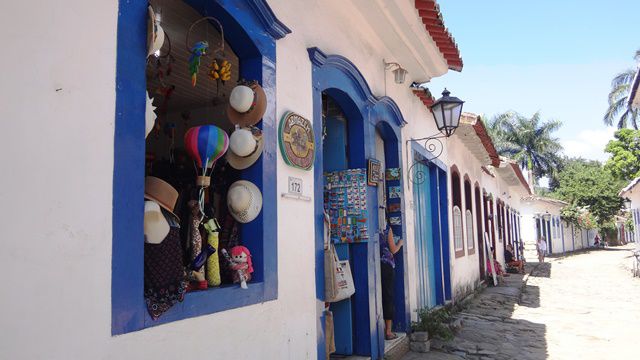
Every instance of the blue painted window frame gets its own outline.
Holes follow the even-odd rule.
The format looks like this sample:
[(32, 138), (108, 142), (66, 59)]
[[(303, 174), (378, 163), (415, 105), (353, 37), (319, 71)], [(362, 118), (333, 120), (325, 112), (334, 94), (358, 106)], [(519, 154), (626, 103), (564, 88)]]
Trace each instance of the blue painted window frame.
[(148, 314), (143, 295), (143, 260), (144, 246), (142, 238), (145, 148), (144, 123), (146, 88), (145, 72), (146, 54), (146, 24), (147, 0), (119, 1), (116, 74), (116, 111), (114, 140), (112, 274), (112, 335), (122, 334), (166, 323), (277, 299), (277, 199), (276, 146), (277, 142), (276, 105), (276, 56), (275, 41), (292, 32), (278, 20), (264, 0), (184, 0), (204, 16), (215, 15), (225, 28), (225, 37), (240, 60), (240, 74), (243, 78), (260, 80), (268, 99), (267, 110), (261, 123), (265, 144), (261, 162), (242, 172), (241, 178), (253, 181), (263, 192), (263, 210), (257, 219), (241, 227), (241, 235), (252, 252), (256, 271), (247, 291), (233, 286), (186, 294), (185, 301), (177, 304), (155, 321)]

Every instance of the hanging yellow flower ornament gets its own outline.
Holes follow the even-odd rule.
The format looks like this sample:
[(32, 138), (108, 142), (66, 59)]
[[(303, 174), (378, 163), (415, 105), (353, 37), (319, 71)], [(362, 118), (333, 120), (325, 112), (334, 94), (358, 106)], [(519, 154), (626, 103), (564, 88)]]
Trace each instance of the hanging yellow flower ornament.
[(229, 61), (221, 59), (214, 59), (209, 66), (209, 78), (213, 80), (222, 81), (223, 85), (227, 81), (231, 79), (231, 64)]

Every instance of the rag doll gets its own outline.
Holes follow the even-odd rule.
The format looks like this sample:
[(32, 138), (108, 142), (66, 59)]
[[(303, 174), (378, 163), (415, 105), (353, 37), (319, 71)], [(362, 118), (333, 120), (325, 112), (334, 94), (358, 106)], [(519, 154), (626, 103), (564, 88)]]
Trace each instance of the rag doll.
[(242, 289), (248, 289), (247, 282), (251, 280), (251, 274), (253, 270), (250, 252), (245, 246), (235, 246), (230, 249), (230, 255), (224, 248), (221, 251), (223, 255), (230, 265), (230, 268), (233, 272), (233, 283), (240, 283)]

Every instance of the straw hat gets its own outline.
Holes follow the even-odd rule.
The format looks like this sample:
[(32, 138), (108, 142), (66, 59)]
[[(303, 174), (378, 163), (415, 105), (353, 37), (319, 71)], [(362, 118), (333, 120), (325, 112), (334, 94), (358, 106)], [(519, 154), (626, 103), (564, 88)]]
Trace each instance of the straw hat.
[(162, 213), (160, 206), (155, 201), (145, 201), (144, 224), (144, 230), (145, 242), (152, 244), (160, 244), (166, 237), (170, 230), (170, 226)]
[(178, 194), (177, 190), (164, 180), (151, 176), (147, 176), (145, 179), (145, 191), (144, 198), (146, 199), (155, 201), (158, 205), (172, 214), (175, 218), (179, 220), (179, 217), (173, 213), (176, 202), (178, 198)]
[(150, 56), (162, 48), (165, 38), (165, 34), (163, 29), (160, 25), (156, 18), (156, 14), (151, 5), (149, 5), (148, 10), (148, 17), (149, 15), (148, 24), (147, 42), (148, 46), (148, 56)]
[(227, 197), (228, 208), (230, 213), (234, 219), (241, 223), (247, 223), (253, 221), (260, 213), (262, 206), (262, 196), (260, 190), (251, 182), (244, 180), (240, 180), (233, 183), (228, 190)]
[(229, 150), (226, 154), (226, 158), (231, 167), (240, 170), (246, 169), (255, 163), (261, 155), (264, 148), (264, 142), (261, 130), (255, 127), (248, 127), (244, 128), (237, 128), (231, 135), (229, 141)]
[(146, 95), (146, 99), (145, 122), (145, 139), (153, 129), (155, 125), (156, 117), (155, 111), (156, 107), (153, 104), (153, 99), (149, 97), (149, 94), (147, 90)]
[(265, 113), (267, 104), (266, 95), (262, 87), (256, 81), (249, 84), (242, 84), (235, 87), (232, 91), (229, 97), (229, 103), (227, 107), (227, 114), (231, 123), (244, 127), (257, 124), (262, 118)]

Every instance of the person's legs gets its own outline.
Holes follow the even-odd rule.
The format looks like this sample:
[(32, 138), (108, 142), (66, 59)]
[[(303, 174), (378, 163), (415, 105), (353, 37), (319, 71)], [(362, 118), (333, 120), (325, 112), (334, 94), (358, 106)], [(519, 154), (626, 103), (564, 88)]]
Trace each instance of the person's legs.
[(395, 337), (392, 331), (392, 322), (394, 314), (394, 298), (393, 294), (395, 269), (388, 264), (381, 262), (381, 274), (382, 294), (383, 316), (385, 323), (385, 339), (389, 340)]
[(385, 322), (385, 339), (393, 336), (393, 334), (391, 330), (392, 328), (392, 320), (384, 320)]

